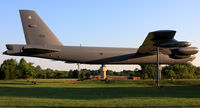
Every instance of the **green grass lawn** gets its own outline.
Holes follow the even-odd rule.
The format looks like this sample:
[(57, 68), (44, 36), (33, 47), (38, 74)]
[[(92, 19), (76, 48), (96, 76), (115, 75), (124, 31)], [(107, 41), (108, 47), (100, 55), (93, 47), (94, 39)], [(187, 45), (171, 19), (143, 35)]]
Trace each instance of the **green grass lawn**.
[(30, 107), (28, 106), (37, 107), (97, 107), (156, 107), (154, 106), (161, 107), (200, 107), (200, 80), (173, 80), (175, 81), (165, 80), (161, 81), (161, 85), (166, 86), (162, 88), (156, 88), (153, 80), (146, 80), (134, 81), (130, 80), (126, 81), (111, 81), (107, 84), (103, 81), (92, 80), (73, 83), (62, 83), (68, 80), (74, 80), (72, 79), (34, 79), (37, 83), (35, 86), (25, 80), (0, 81), (0, 107), (10, 107), (14, 106), (19, 107)]

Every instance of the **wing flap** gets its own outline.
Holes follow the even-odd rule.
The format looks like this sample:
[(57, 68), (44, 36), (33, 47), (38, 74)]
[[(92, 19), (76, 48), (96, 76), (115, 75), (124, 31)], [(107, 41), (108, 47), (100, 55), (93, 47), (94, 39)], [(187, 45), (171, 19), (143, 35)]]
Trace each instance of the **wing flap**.
[(24, 53), (35, 54), (42, 54), (47, 53), (58, 52), (61, 50), (57, 49), (46, 48), (40, 47), (24, 47), (23, 50)]

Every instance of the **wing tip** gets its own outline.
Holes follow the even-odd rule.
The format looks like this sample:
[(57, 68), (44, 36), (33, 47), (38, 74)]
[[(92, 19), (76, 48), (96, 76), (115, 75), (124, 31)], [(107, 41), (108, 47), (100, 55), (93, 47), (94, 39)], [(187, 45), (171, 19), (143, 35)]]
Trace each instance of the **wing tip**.
[(34, 10), (22, 9), (19, 10), (20, 14), (22, 12), (36, 12)]
[(174, 30), (157, 30), (152, 32), (155, 33), (155, 32), (158, 33), (163, 32), (161, 33), (168, 32), (177, 32)]

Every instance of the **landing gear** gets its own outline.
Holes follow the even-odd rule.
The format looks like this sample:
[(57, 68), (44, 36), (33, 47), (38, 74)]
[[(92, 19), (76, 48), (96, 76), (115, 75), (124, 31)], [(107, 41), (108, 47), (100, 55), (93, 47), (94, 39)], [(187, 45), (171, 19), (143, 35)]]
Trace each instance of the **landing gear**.
[(106, 79), (106, 74), (107, 68), (103, 63), (100, 68), (101, 73), (101, 77), (102, 79)]

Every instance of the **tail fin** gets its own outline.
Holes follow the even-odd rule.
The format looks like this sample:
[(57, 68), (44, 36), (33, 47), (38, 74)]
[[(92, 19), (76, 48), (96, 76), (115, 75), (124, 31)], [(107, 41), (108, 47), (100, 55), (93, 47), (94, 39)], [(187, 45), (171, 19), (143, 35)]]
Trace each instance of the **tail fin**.
[(20, 14), (22, 23), (25, 36), (26, 40), (26, 43), (29, 45), (52, 45), (61, 46), (62, 44), (53, 33), (48, 27), (37, 14), (35, 11), (29, 10), (20, 10)]

